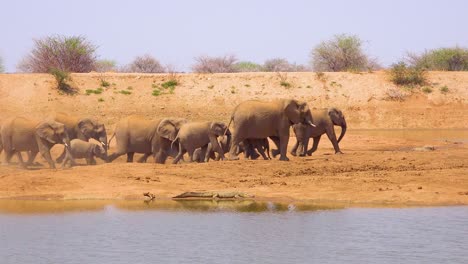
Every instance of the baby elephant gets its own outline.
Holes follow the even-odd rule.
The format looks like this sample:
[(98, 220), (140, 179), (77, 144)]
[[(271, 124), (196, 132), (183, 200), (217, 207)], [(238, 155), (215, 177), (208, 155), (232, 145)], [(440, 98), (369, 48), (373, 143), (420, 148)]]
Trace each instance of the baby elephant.
[[(216, 161), (219, 161), (221, 157), (219, 153), (213, 149), (211, 142), (206, 146), (202, 147), (195, 150), (193, 156), (193, 161), (199, 162), (200, 163), (209, 161), (209, 159), (212, 159)], [(231, 139), (231, 136), (232, 135), (228, 134), (221, 137), (218, 142), (220, 145), (224, 153), (225, 153), (229, 152)], [(218, 155), (215, 154), (218, 153)]]
[[(71, 153), (74, 159), (85, 158), (88, 165), (95, 165), (96, 161), (94, 157), (100, 158), (105, 161), (107, 160), (106, 150), (102, 146), (102, 145), (91, 142), (84, 141), (80, 139), (74, 139), (70, 141)], [(68, 154), (63, 161), (62, 166), (65, 166), (68, 162), (72, 162)]]
[(208, 143), (211, 143), (214, 151), (215, 151), (220, 155), (220, 159), (225, 159), (224, 152), (217, 139), (218, 137), (223, 136), (226, 131), (226, 136), (231, 134), (224, 123), (220, 122), (190, 122), (182, 125), (174, 141), (179, 140), (179, 153), (172, 163), (177, 164), (186, 152), (188, 152), (190, 157), (190, 162), (194, 161), (193, 156), (194, 151), (198, 148), (208, 146)]
[(271, 159), (270, 155), (270, 151), (269, 142), (267, 138), (262, 138), (260, 139), (247, 139), (239, 143), (239, 146), (237, 155), (240, 153), (244, 152), (245, 158), (248, 159), (257, 159), (259, 156), (257, 152), (258, 151), (265, 161)]

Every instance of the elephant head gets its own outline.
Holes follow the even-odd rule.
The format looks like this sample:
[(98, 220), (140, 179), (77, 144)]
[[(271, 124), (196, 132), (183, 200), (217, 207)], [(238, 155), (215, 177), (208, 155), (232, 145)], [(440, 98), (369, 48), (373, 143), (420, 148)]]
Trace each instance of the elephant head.
[(285, 100), (284, 107), (284, 111), (291, 124), (295, 124), (302, 123), (310, 125), (314, 127), (312, 115), (310, 109), (307, 104), (307, 103), (294, 100)]
[(337, 141), (338, 141), (338, 144), (344, 136), (346, 132), (347, 128), (347, 126), (345, 118), (341, 110), (340, 110), (336, 108), (332, 108), (328, 109), (328, 114), (330, 117), (334, 125), (342, 127), (341, 128), (341, 133)]
[(102, 145), (94, 144), (92, 151), (95, 156), (101, 158), (103, 160), (107, 161), (107, 152), (105, 148)]
[(36, 133), (38, 137), (50, 143), (51, 144), (64, 144), (67, 149), (70, 149), (70, 140), (66, 131), (65, 125), (51, 120), (50, 120), (40, 123), (36, 128)]
[(171, 141), (171, 142), (175, 140), (177, 136), (179, 130), (182, 125), (188, 122), (188, 120), (181, 118), (166, 118), (161, 121), (156, 130), (156, 132), (158, 135)]
[(226, 134), (227, 136), (231, 135), (231, 133), (227, 126), (224, 123), (220, 122), (212, 122), (210, 126), (210, 133), (217, 136), (222, 136)]
[(81, 133), (85, 136), (86, 140), (90, 138), (92, 138), (99, 141), (104, 149), (107, 151), (108, 148), (107, 143), (107, 135), (106, 130), (104, 124), (98, 122), (94, 120), (87, 118), (82, 120), (78, 123), (78, 127)]

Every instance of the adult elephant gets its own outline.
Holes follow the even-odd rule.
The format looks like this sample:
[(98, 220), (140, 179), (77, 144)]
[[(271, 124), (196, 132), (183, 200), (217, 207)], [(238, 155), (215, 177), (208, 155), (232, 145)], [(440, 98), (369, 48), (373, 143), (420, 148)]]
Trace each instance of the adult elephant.
[[(296, 143), (291, 151), (292, 155), (296, 156), (298, 147), (301, 146), (299, 156), (311, 155), (316, 151), (322, 135), (326, 134), (333, 145), (336, 154), (342, 154), (338, 144), (341, 141), (345, 134), (347, 129), (347, 124), (342, 111), (336, 108), (324, 108), (326, 109), (312, 110), (312, 113), (316, 127), (313, 127), (302, 124), (297, 124), (292, 127), (296, 136)], [(336, 137), (334, 126), (341, 126), (341, 133), (338, 139)], [(309, 151), (308, 149), (309, 138), (313, 138), (313, 146)]]
[(145, 161), (148, 156), (153, 155), (155, 163), (164, 163), (171, 152), (171, 143), (175, 140), (180, 127), (189, 121), (182, 118), (166, 118), (162, 119), (148, 120), (138, 116), (130, 116), (119, 121), (116, 125), (113, 135), (109, 141), (109, 145), (114, 135), (117, 141), (116, 152), (108, 156), (108, 161), (111, 162), (122, 155), (127, 154), (127, 162), (133, 162), (133, 157), (134, 153), (143, 153), (144, 155), (140, 160), (140, 162)]
[(234, 160), (240, 159), (237, 157), (239, 143), (247, 139), (260, 139), (270, 137), (280, 150), (280, 160), (286, 161), (289, 160), (286, 155), (290, 131), (291, 124), (303, 123), (314, 126), (311, 112), (307, 103), (289, 99), (282, 99), (270, 102), (258, 101), (254, 100), (242, 102), (235, 108), (231, 117), (234, 127), (234, 132), (232, 136), (232, 141), (229, 155), (229, 159)]
[[(83, 118), (72, 115), (60, 112), (50, 116), (49, 118), (57, 122), (64, 124), (67, 130), (68, 135), (70, 140), (75, 139), (80, 139), (88, 142), (92, 138), (100, 142), (106, 152), (105, 154), (107, 157), (107, 152), (108, 148), (107, 143), (107, 135), (105, 125), (92, 118)], [(65, 149), (61, 154), (56, 160), (59, 164), (64, 159), (65, 155)]]
[(14, 117), (5, 121), (1, 127), (0, 132), (2, 139), (4, 150), (6, 154), (6, 161), (9, 162), (13, 154), (17, 155), (21, 167), (25, 168), (27, 167), (23, 160), (20, 151), (28, 151), (30, 156), (28, 164), (32, 162), (39, 151), (47, 161), (51, 169), (56, 168), (50, 154), (50, 149), (56, 144), (65, 144), (66, 153), (70, 158), (73, 165), (74, 161), (70, 151), (70, 140), (64, 124), (52, 120), (48, 120), (39, 122), (20, 117)]
[(205, 158), (205, 162), (207, 162), (209, 158), (209, 153), (212, 151), (207, 151), (208, 145), (211, 144), (212, 150), (217, 152), (221, 159), (225, 159), (224, 155), (224, 151), (217, 138), (225, 135), (229, 137), (231, 134), (225, 123), (219, 122), (212, 122), (209, 121), (205, 122), (190, 122), (183, 125), (180, 129), (175, 140), (179, 139), (179, 152), (173, 162), (176, 165), (187, 151), (190, 157), (189, 162), (195, 161), (193, 156), (194, 152), (197, 148), (201, 148), (206, 149), (202, 152), (206, 153)]

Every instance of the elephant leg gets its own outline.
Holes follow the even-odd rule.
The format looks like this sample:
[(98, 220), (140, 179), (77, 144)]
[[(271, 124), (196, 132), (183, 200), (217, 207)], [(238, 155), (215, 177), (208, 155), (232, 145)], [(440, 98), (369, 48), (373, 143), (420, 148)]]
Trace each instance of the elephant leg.
[(27, 164), (30, 165), (34, 165), (34, 161), (38, 153), (37, 151), (29, 151), (28, 154), (28, 159)]
[(119, 157), (127, 153), (125, 152), (118, 152), (120, 151), (116, 152), (108, 156), (108, 162), (112, 162), (113, 161)]
[[(296, 139), (296, 142), (292, 149), (290, 153), (292, 153), (290, 154), (294, 156), (298, 155), (296, 153), (299, 146), (300, 141), (297, 137)], [(303, 149), (300, 149), (300, 152), (302, 152), (301, 150)]]
[(340, 149), (338, 143), (335, 132), (332, 126), (330, 130), (329, 128), (326, 133), (334, 148), (335, 152), (335, 154), (343, 154)]
[(6, 165), (10, 164), (12, 156), (14, 155), (14, 151), (7, 151), (5, 148), (5, 159), (3, 163), (5, 165)]
[(19, 163), (19, 167), (25, 169), (27, 169), (27, 167), (23, 160), (22, 156), (20, 151), (16, 151), (16, 153)]
[(65, 146), (62, 152), (56, 160), (57, 163), (61, 163), (65, 157), (66, 155), (66, 149)]
[(41, 154), (44, 158), (48, 162), (50, 169), (54, 169), (56, 168), (55, 165), (54, 161), (53, 161), (49, 150), (43, 150), (42, 149)]
[(127, 163), (132, 163), (133, 161), (133, 159), (135, 152), (127, 152)]
[[(177, 164), (183, 156), (187, 151), (182, 145), (183, 144), (179, 143), (179, 152), (173, 161), (173, 164)], [(191, 156), (190, 161), (192, 158)], [(192, 154), (193, 156), (193, 151)]]
[(276, 144), (277, 149), (272, 149), (271, 151), (274, 158), (280, 153), (280, 141), (279, 137), (273, 136), (269, 138), (274, 142), (275, 146)]
[(268, 160), (268, 157), (267, 157), (263, 148), (263, 146), (262, 146), (258, 144), (257, 143), (256, 148), (257, 150), (263, 158), (264, 160)]
[(310, 138), (308, 137), (307, 137), (303, 139), (301, 143), (301, 150), (299, 156), (303, 157), (307, 155), (307, 151)]
[(288, 143), (289, 139), (289, 135), (285, 135), (280, 137), (280, 160), (283, 161), (289, 161), (289, 158), (286, 156)]
[(320, 136), (314, 137), (313, 140), (313, 145), (311, 149), (307, 151), (307, 155), (309, 156), (313, 155), (311, 154), (316, 151), (321, 138), (321, 134)]
[(212, 144), (210, 143), (205, 146), (201, 148), (201, 157), (203, 157), (204, 161), (205, 162), (209, 162), (210, 157), (211, 158), (217, 161), (219, 160), (220, 156), (215, 156), (215, 154), (213, 150)]
[(229, 160), (239, 160), (238, 153), (239, 144), (243, 139), (238, 136), (237, 134), (233, 134), (231, 141), (231, 145), (228, 157)]
[(144, 155), (140, 157), (137, 161), (139, 163), (145, 163), (147, 162), (147, 158), (153, 154), (151, 153), (144, 153)]

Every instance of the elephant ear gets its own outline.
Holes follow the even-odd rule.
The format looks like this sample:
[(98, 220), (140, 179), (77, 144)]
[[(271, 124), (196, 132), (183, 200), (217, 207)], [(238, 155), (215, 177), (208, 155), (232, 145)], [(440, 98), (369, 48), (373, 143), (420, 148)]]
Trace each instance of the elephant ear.
[(295, 100), (286, 100), (284, 104), (284, 111), (287, 117), (290, 121), (291, 123), (296, 124), (301, 122), (301, 117), (300, 104)]
[(87, 118), (80, 120), (78, 124), (78, 127), (80, 131), (86, 138), (86, 139), (93, 138), (94, 132), (94, 127), (95, 127), (94, 123), (91, 119)]
[(333, 124), (338, 125), (341, 123), (340, 120), (342, 116), (341, 111), (335, 108), (329, 108), (328, 110), (328, 114), (330, 117), (333, 123)]
[(167, 118), (162, 120), (156, 130), (156, 131), (160, 136), (169, 140), (172, 141), (176, 138), (179, 128), (176, 127), (177, 123), (174, 123), (172, 119), (169, 119)]
[(53, 144), (55, 144), (57, 143), (55, 139), (55, 131), (53, 126), (54, 124), (50, 122), (41, 122), (36, 128), (36, 133), (40, 138), (44, 139)]
[(226, 129), (226, 125), (224, 123), (218, 122), (212, 122), (210, 126), (210, 129), (212, 133), (218, 136), (223, 136)]

